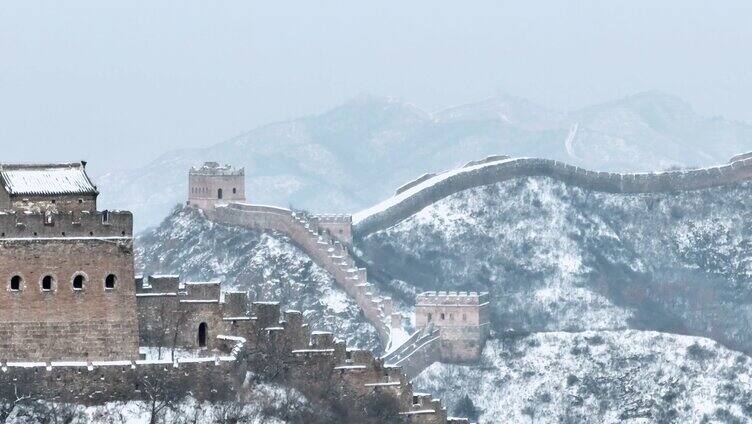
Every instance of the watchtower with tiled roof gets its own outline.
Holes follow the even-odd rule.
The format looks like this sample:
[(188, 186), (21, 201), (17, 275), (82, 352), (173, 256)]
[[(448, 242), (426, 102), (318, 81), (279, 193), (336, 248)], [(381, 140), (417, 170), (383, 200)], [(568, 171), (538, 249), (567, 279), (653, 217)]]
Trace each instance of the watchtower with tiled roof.
[(97, 211), (96, 202), (98, 191), (85, 172), (85, 162), (66, 164), (20, 165), (0, 165), (0, 361), (25, 360), (104, 359), (138, 357), (138, 327), (136, 319), (133, 250), (132, 216), (130, 212), (110, 211)]
[(85, 169), (86, 162), (76, 163), (42, 164), (0, 164), (0, 210), (8, 210), (34, 212), (54, 211), (63, 213), (88, 211), (92, 212), (96, 211), (97, 188), (88, 176)]

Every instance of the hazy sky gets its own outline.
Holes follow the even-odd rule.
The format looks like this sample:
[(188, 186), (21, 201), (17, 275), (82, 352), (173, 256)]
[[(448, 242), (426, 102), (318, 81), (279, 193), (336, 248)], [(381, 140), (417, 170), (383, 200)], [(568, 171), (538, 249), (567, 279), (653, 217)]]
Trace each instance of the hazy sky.
[(395, 96), (430, 110), (481, 99), (500, 91), (523, 97), (552, 108), (575, 108), (651, 89), (663, 90), (689, 100), (699, 112), (752, 122), (752, 1), (737, 1), (501, 1), (245, 1), (142, 1), (113, 2), (91, 1), (39, 2), (3, 1), (0, 16), (0, 162), (90, 159), (99, 167), (138, 167), (168, 149), (209, 145), (265, 123), (324, 111), (360, 93)]

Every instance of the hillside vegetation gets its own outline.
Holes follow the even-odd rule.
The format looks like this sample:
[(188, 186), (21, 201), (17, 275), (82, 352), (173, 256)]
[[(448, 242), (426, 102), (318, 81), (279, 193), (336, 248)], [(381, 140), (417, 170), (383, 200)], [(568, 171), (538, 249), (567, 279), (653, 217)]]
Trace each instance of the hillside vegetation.
[(750, 183), (692, 192), (642, 195), (605, 194), (571, 187), (547, 178), (523, 178), (463, 191), (437, 202), (391, 228), (370, 235), (358, 244), (363, 256), (398, 289), (410, 296), (419, 290), (484, 290), (492, 293), (493, 327), (498, 331), (574, 331), (633, 328), (705, 336), (738, 350), (752, 351), (752, 200)]

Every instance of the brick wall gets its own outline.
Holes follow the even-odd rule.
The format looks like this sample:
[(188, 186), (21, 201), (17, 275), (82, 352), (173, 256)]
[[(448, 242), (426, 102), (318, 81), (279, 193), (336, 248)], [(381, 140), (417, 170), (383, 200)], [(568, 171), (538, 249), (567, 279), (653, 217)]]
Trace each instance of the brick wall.
[[(104, 359), (137, 357), (138, 347), (134, 281), (132, 240), (126, 237), (115, 239), (99, 238), (85, 239), (65, 238), (49, 239), (33, 238), (25, 239), (0, 238), (0, 343), (0, 357), (5, 360), (20, 359)], [(73, 289), (73, 278), (78, 275), (86, 276), (82, 290)], [(105, 289), (105, 279), (111, 273), (118, 279), (113, 289)], [(42, 291), (42, 281), (45, 276), (51, 276), (53, 280), (51, 291)], [(11, 291), (11, 281), (14, 275), (23, 279), (19, 291)]]
[(547, 177), (590, 190), (612, 193), (651, 193), (696, 190), (732, 184), (752, 178), (752, 157), (742, 155), (729, 164), (704, 169), (636, 174), (627, 174), (596, 172), (551, 160), (531, 158), (503, 159), (446, 172), (430, 179), (431, 183), (414, 186), (387, 200), (353, 216), (355, 234), (361, 237), (380, 230), (388, 228), (411, 216), (426, 207), (448, 196), (474, 187), (492, 184), (516, 178), (534, 176)]
[[(189, 174), (189, 204), (203, 208), (213, 207), (214, 203), (219, 202), (243, 202), (246, 200), (245, 193), (245, 182), (244, 175), (211, 175)], [(222, 190), (222, 200), (218, 198), (219, 190)]]
[(71, 212), (78, 213), (83, 211), (96, 212), (96, 195), (80, 195), (76, 195), (24, 196), (15, 196), (11, 198), (11, 208), (18, 211), (31, 211), (36, 212), (50, 210), (54, 210), (63, 213)]
[(464, 292), (425, 292), (418, 295), (415, 314), (417, 328), (435, 328), (439, 330), (440, 338), (440, 361), (445, 362), (471, 362), (476, 361), (480, 358), (489, 330), (488, 293)]
[[(428, 395), (414, 394), (410, 383), (399, 367), (391, 367), (368, 351), (345, 349), (345, 343), (327, 332), (311, 332), (299, 311), (286, 311), (283, 316), (276, 302), (255, 302), (252, 306), (253, 316), (223, 316), (225, 334), (213, 334), (214, 346), (227, 353), (212, 357), (149, 361), (144, 360), (61, 362), (7, 362), (0, 359), (0, 395), (18, 395), (85, 404), (99, 404), (109, 401), (144, 400), (153, 395), (164, 395), (163, 390), (172, 390), (184, 394), (190, 393), (199, 400), (214, 401), (237, 398), (237, 388), (248, 371), (269, 366), (268, 362), (280, 363), (277, 377), (282, 382), (292, 382), (305, 394), (308, 390), (333, 389), (319, 392), (342, 397), (340, 404), (357, 406), (371, 394), (385, 394), (396, 399), (396, 413), (401, 414), (409, 423), (424, 424), (468, 423), (461, 419), (448, 419), (441, 402)], [(177, 279), (170, 277), (155, 277), (154, 282), (139, 290), (141, 295), (151, 290), (177, 287)], [(236, 315), (239, 311), (226, 305), (225, 313)], [(240, 303), (236, 299), (224, 304), (233, 305)], [(156, 298), (160, 296), (141, 296), (139, 298)], [(155, 383), (163, 388), (154, 391)]]
[(85, 211), (79, 214), (54, 213), (45, 215), (40, 213), (32, 214), (9, 212), (0, 212), (0, 240), (12, 238), (57, 238), (90, 237), (132, 237), (132, 214), (128, 212), (91, 212)]
[(322, 230), (328, 232), (329, 235), (335, 239), (349, 246), (352, 246), (353, 239), (352, 228), (352, 218), (348, 215), (316, 215), (310, 219)]
[[(179, 278), (170, 276), (156, 277), (136, 280), (137, 288), (136, 300), (139, 329), (139, 342), (140, 346), (161, 347), (170, 350), (173, 346), (182, 349), (195, 349), (204, 348), (208, 351), (218, 348), (216, 336), (222, 334), (233, 334), (230, 321), (224, 319), (246, 317), (248, 306), (248, 299), (246, 293), (226, 293), (223, 299), (220, 293), (220, 283), (185, 283), (181, 290)], [(203, 324), (205, 346), (199, 346), (199, 328)]]

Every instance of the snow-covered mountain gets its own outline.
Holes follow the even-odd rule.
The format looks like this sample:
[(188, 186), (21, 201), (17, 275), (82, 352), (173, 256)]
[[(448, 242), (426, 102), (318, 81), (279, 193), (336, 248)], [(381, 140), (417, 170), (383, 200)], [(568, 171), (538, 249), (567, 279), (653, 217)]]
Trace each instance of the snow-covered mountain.
[(339, 288), (330, 275), (316, 264), (284, 235), (218, 225), (206, 219), (200, 211), (190, 208), (176, 208), (159, 226), (141, 235), (136, 241), (136, 255), (137, 269), (145, 275), (156, 274), (179, 274), (182, 281), (222, 281), (224, 290), (236, 290), (249, 291), (251, 299), (262, 301), (279, 301), (283, 311), (289, 309), (301, 311), (312, 329), (332, 331), (338, 337), (347, 337), (348, 346), (378, 350), (379, 343), (376, 331), (365, 319), (355, 301)]
[(422, 373), (414, 383), (416, 389), (438, 394), (452, 412), (474, 416), (479, 424), (506, 423), (742, 423), (752, 422), (752, 359), (743, 354), (726, 349), (708, 339), (651, 332), (629, 330), (575, 333), (541, 333), (489, 342), (479, 366), (435, 364)]
[(569, 186), (548, 178), (538, 177), (513, 180), (463, 191), (439, 201), (393, 227), (370, 235), (357, 244), (364, 257), (383, 275), (396, 281), (395, 287), (422, 290), (485, 290), (491, 292), (493, 326), (498, 331), (575, 331), (635, 328), (709, 337), (735, 349), (752, 353), (752, 186), (752, 182), (701, 191), (668, 194), (626, 195), (600, 193)]
[[(479, 365), (433, 364), (415, 382), (416, 389), (437, 394), (457, 416), (477, 413), (479, 423), (514, 422), (752, 422), (752, 383), (748, 353), (752, 350), (752, 182), (694, 192), (647, 195), (622, 195), (591, 192), (542, 177), (513, 180), (464, 191), (437, 202), (394, 227), (355, 241), (357, 252), (382, 290), (410, 299), (420, 290), (477, 289), (492, 292), (493, 339), (489, 341)], [(137, 239), (138, 266), (148, 272), (176, 272), (186, 280), (221, 278), (229, 287), (249, 289), (257, 299), (280, 299), (285, 307), (303, 310), (315, 328), (329, 329), (348, 339), (350, 345), (373, 348), (377, 345), (376, 334), (360, 314), (355, 303), (337, 288), (333, 280), (283, 235), (217, 225), (193, 209), (177, 208), (160, 226)]]
[(703, 118), (678, 99), (659, 93), (651, 92), (573, 112), (551, 111), (525, 100), (507, 96), (497, 96), (478, 102), (429, 113), (409, 104), (390, 99), (362, 96), (324, 113), (260, 127), (232, 139), (203, 148), (167, 152), (144, 167), (94, 176), (102, 192), (101, 205), (135, 211), (137, 229), (157, 224), (174, 205), (186, 200), (188, 168), (208, 160), (228, 162), (246, 168), (248, 197), (252, 202), (303, 208), (319, 212), (352, 212), (369, 206), (391, 194), (396, 187), (426, 172), (454, 168), (472, 160), (496, 154), (553, 158), (599, 170), (652, 170), (675, 166), (708, 165), (727, 161), (729, 157), (752, 146), (752, 126), (716, 118)]

